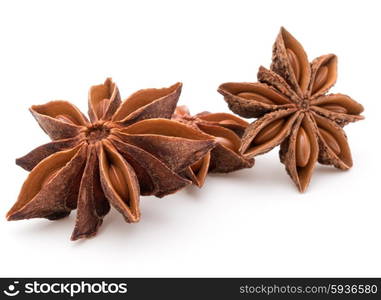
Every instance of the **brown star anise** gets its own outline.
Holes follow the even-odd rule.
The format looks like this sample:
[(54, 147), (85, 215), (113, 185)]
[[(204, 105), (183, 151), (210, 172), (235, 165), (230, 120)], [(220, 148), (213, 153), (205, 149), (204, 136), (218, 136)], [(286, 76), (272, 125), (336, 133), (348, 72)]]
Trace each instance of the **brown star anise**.
[(163, 118), (171, 118), (183, 86), (179, 83), (168, 88), (139, 90), (122, 103), (117, 86), (108, 78), (104, 84), (93, 86), (89, 93), (89, 111), (90, 121), (73, 105), (65, 101), (52, 101), (46, 104), (32, 106), (30, 110), (44, 131), (54, 140), (37, 148), (25, 156), (16, 160), (16, 163), (31, 172), (23, 185), (17, 201), (7, 214), (7, 220), (16, 220), (43, 217), (52, 220), (62, 218), (70, 214), (71, 210), (77, 209), (76, 224), (72, 236), (72, 240), (95, 235), (104, 217), (110, 211), (110, 205), (119, 211), (127, 222), (136, 222), (140, 219), (139, 195), (155, 195), (160, 197), (174, 192), (192, 182), (178, 175), (200, 159), (214, 147), (215, 143), (210, 137), (183, 124)]
[(325, 94), (335, 84), (337, 76), (337, 56), (330, 54), (321, 56), (309, 63), (305, 51), (299, 42), (282, 27), (274, 45), (272, 61), (270, 70), (260, 67), (258, 74), (259, 83), (226, 83), (219, 86), (219, 91), (224, 97), (232, 111), (244, 117), (254, 117), (259, 118), (248, 127), (243, 137), (243, 142), (240, 151), (247, 157), (253, 157), (269, 151), (280, 143), (280, 161), (285, 164), (287, 172), (298, 187), (300, 191), (305, 191), (310, 181), (316, 162), (331, 165), (343, 170), (349, 169), (352, 165), (352, 159), (346, 136), (342, 127), (348, 123), (363, 119), (360, 114), (363, 110), (363, 106), (344, 94)]
[(240, 137), (249, 124), (245, 121), (231, 114), (225, 113), (214, 113), (204, 112), (191, 116), (186, 106), (178, 106), (172, 118), (173, 119), (186, 124), (202, 132), (211, 136), (217, 143), (216, 147), (203, 157), (184, 171), (183, 175), (192, 180), (193, 183), (199, 187), (203, 185), (208, 172), (221, 173), (226, 173), (238, 170), (244, 168), (251, 168), (254, 164), (254, 159), (246, 159), (238, 152), (241, 145), (241, 141)]

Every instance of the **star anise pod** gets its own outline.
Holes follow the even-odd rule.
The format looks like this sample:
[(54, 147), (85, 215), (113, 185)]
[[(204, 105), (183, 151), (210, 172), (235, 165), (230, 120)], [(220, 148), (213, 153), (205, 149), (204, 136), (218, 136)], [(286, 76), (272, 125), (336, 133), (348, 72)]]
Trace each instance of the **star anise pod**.
[(247, 157), (253, 157), (269, 151), (280, 144), (280, 158), (290, 176), (301, 192), (305, 190), (309, 183), (317, 161), (323, 164), (327, 164), (343, 170), (349, 169), (352, 165), (352, 159), (346, 136), (342, 127), (348, 123), (363, 119), (360, 114), (363, 110), (363, 106), (344, 94), (326, 94), (331, 87), (335, 84), (337, 76), (337, 56), (330, 54), (321, 56), (309, 63), (306, 53), (300, 43), (282, 27), (273, 48), (272, 64), (270, 70), (260, 66), (257, 83), (226, 83), (219, 86), (219, 91), (224, 97), (232, 111), (244, 117), (252, 117), (259, 118), (248, 127), (243, 137), (243, 142), (240, 151)]
[(214, 113), (204, 112), (191, 116), (187, 106), (178, 106), (172, 118), (173, 119), (186, 124), (202, 132), (211, 136), (217, 143), (216, 147), (203, 157), (184, 171), (183, 175), (192, 180), (193, 183), (199, 187), (203, 185), (208, 172), (221, 173), (226, 173), (238, 170), (244, 168), (251, 168), (254, 164), (254, 159), (249, 158), (245, 158), (238, 152), (241, 145), (241, 141), (240, 137), (249, 124), (240, 118), (228, 113)]
[(179, 83), (168, 88), (156, 89), (148, 89), (137, 91), (122, 103), (117, 86), (108, 78), (105, 83), (90, 88), (88, 104), (90, 121), (73, 105), (65, 101), (52, 101), (43, 105), (33, 105), (30, 110), (43, 130), (50, 136), (53, 141), (37, 148), (25, 156), (16, 160), (16, 163), (31, 172), (23, 185), (17, 201), (7, 214), (7, 220), (16, 220), (43, 217), (52, 220), (62, 218), (70, 214), (71, 210), (77, 209), (76, 223), (72, 236), (72, 240), (95, 235), (104, 217), (110, 211), (110, 205), (119, 211), (127, 222), (136, 222), (140, 219), (139, 201), (140, 195), (155, 195), (160, 197), (174, 192), (192, 182), (178, 175), (214, 148), (215, 142), (209, 137), (183, 124), (163, 118), (171, 118), (183, 86)]

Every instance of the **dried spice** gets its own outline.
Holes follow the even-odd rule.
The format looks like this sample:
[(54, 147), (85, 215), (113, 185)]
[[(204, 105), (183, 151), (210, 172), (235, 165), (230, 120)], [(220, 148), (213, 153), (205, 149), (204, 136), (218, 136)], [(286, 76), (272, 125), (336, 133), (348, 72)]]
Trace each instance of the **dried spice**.
[(196, 185), (200, 187), (204, 184), (205, 179), (208, 172), (222, 173), (226, 173), (238, 170), (244, 168), (251, 168), (254, 164), (254, 159), (249, 158), (245, 158), (238, 152), (241, 145), (241, 141), (240, 137), (249, 124), (245, 121), (231, 114), (225, 113), (214, 113), (204, 112), (191, 116), (186, 106), (178, 106), (172, 118), (173, 119), (186, 124), (211, 136), (217, 143), (216, 147), (201, 159), (186, 169), (183, 174), (188, 178)]
[(267, 152), (280, 144), (280, 161), (285, 164), (287, 172), (300, 190), (305, 191), (309, 183), (317, 161), (344, 170), (352, 168), (352, 158), (346, 135), (342, 128), (348, 123), (363, 119), (363, 106), (344, 94), (327, 94), (328, 90), (335, 84), (337, 77), (337, 56), (330, 54), (321, 56), (309, 63), (306, 53), (300, 43), (282, 27), (273, 48), (272, 64), (269, 70), (263, 67), (259, 68), (257, 83), (226, 83), (219, 86), (219, 91), (224, 97), (232, 111), (244, 117), (257, 118), (247, 129), (243, 137), (241, 151), (245, 157), (253, 157)]
[(139, 201), (140, 195), (155, 195), (160, 197), (174, 192), (192, 182), (178, 175), (201, 158), (215, 146), (215, 142), (208, 136), (186, 125), (163, 118), (171, 118), (180, 94), (182, 85), (178, 83), (168, 88), (139, 90), (122, 103), (117, 86), (108, 78), (104, 84), (94, 86), (90, 89), (88, 103), (90, 121), (73, 105), (65, 101), (52, 101), (46, 104), (32, 106), (30, 110), (43, 130), (50, 136), (53, 141), (37, 148), (25, 156), (16, 160), (16, 163), (31, 172), (23, 185), (17, 201), (7, 214), (7, 220), (17, 220), (35, 218), (60, 219), (70, 214), (71, 210), (77, 209), (76, 223), (72, 236), (72, 240), (89, 237), (95, 235), (104, 217), (109, 211), (111, 206), (118, 210), (127, 222), (136, 222), (140, 219)]

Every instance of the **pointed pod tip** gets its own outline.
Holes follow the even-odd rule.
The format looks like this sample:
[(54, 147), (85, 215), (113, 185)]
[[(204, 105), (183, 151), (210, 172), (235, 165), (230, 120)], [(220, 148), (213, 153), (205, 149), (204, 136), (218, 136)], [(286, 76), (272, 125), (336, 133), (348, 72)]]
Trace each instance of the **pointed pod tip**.
[(169, 86), (170, 87), (162, 88), (168, 91), (168, 94), (164, 96), (162, 96), (162, 98), (171, 95), (176, 95), (176, 100), (177, 98), (176, 104), (177, 102), (179, 97), (182, 91), (183, 82), (177, 82), (176, 83)]
[(266, 68), (262, 65), (260, 65), (258, 69), (258, 72), (263, 71), (268, 69)]
[(252, 168), (255, 164), (255, 158), (248, 158), (250, 159), (246, 158), (248, 163), (248, 168)]
[(225, 84), (221, 84), (217, 89), (217, 92), (224, 96), (226, 96), (227, 93), (225, 92), (224, 87)]
[(183, 84), (182, 82), (176, 82), (176, 83), (172, 85), (169, 87), (170, 89), (173, 88), (175, 92), (176, 91), (180, 91), (179, 90), (181, 91)]
[(305, 192), (307, 187), (304, 187), (298, 186), (298, 189), (300, 193), (304, 193)]
[(10, 210), (6, 215), (5, 218), (6, 216), (7, 221), (14, 221), (23, 219), (19, 214), (11, 212)]
[(93, 237), (97, 234), (97, 231), (92, 232), (82, 233), (78, 232), (75, 228), (70, 238), (71, 241), (76, 241), (82, 239), (87, 239)]
[(132, 210), (130, 215), (128, 217), (124, 215), (123, 216), (126, 222), (129, 223), (137, 223), (139, 222), (141, 217), (141, 213), (139, 208)]
[(76, 235), (72, 234), (70, 238), (70, 241), (76, 241), (80, 238)]
[(200, 180), (199, 177), (198, 179), (196, 175), (193, 176), (195, 177), (191, 179), (193, 186), (195, 186), (200, 189), (203, 187), (206, 177), (203, 178), (203, 180)]
[(138, 223), (140, 220), (140, 214), (138, 215), (133, 215), (132, 218), (131, 217), (128, 221), (128, 223)]
[(287, 40), (291, 38), (292, 40), (295, 39), (293, 36), (285, 27), (281, 26), (278, 36), (277, 40), (278, 39), (279, 39), (283, 41), (284, 44), (285, 40)]
[(183, 84), (182, 82), (178, 82), (173, 85), (173, 86), (175, 90), (174, 91), (174, 92), (179, 94), (179, 96), (182, 91)]
[(204, 183), (203, 181), (202, 183), (198, 181), (194, 183), (197, 188), (201, 189), (203, 187)]
[(282, 35), (283, 34), (290, 34), (288, 30), (283, 26), (281, 26), (280, 29), (279, 33)]
[(300, 193), (305, 193), (305, 190), (306, 192), (308, 185), (309, 187), (309, 183), (306, 183), (304, 184), (299, 181), (300, 182), (295, 182), (296, 185)]
[(16, 158), (15, 160), (15, 164), (19, 166), (27, 171), (30, 171), (34, 168), (29, 164), (27, 162), (23, 157), (19, 158)]
[(70, 241), (75, 242), (77, 241), (86, 239), (91, 237), (95, 235), (76, 234), (78, 233), (75, 234), (73, 233), (70, 238)]
[(353, 167), (353, 163), (352, 158), (351, 160), (345, 161), (346, 162), (342, 161), (343, 163), (343, 164), (340, 169), (342, 171), (347, 171)]
[(232, 82), (227, 82), (220, 84), (218, 87), (217, 91), (224, 96), (231, 94), (230, 91), (232, 86), (234, 86), (238, 83)]

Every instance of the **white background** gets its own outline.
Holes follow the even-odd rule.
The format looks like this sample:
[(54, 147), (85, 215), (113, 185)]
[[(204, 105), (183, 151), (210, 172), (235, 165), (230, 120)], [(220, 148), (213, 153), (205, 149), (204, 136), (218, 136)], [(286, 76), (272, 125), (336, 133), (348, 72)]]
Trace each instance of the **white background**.
[[(0, 231), (0, 276), (303, 276), (381, 276), (380, 204), (380, 116), (381, 110), (380, 87), (381, 21), (378, 1), (319, 1), (171, 1), (2, 1), (0, 5), (1, 172)], [(309, 190), (304, 194), (299, 193), (279, 162), (276, 149), (267, 155), (258, 157), (254, 168), (226, 175), (209, 176), (202, 190), (192, 187), (162, 199), (147, 196), (141, 199), (142, 218), (139, 224), (129, 225), (114, 211), (107, 215), (98, 235), (90, 240), (75, 242), (68, 240), (74, 225), (75, 212), (68, 218), (54, 222), (40, 219), (7, 223), (4, 216), (16, 199), (27, 172), (15, 165), (14, 159), (48, 140), (28, 111), (29, 106), (55, 99), (69, 100), (86, 112), (88, 88), (110, 76), (116, 81), (124, 98), (139, 88), (168, 86), (177, 81), (185, 83), (179, 103), (188, 105), (194, 113), (205, 110), (228, 111), (227, 106), (216, 90), (219, 84), (228, 81), (256, 81), (257, 67), (270, 65), (272, 45), (282, 24), (304, 45), (311, 60), (318, 55), (332, 52), (339, 56), (339, 76), (337, 84), (331, 91), (348, 94), (364, 105), (366, 120), (346, 126), (354, 162), (354, 168), (345, 173), (330, 167), (317, 166)]]

